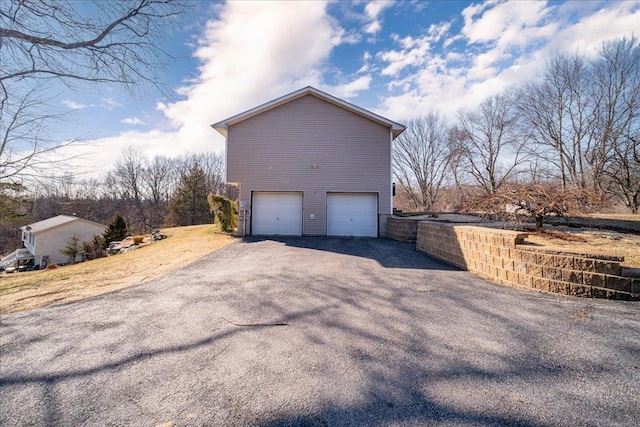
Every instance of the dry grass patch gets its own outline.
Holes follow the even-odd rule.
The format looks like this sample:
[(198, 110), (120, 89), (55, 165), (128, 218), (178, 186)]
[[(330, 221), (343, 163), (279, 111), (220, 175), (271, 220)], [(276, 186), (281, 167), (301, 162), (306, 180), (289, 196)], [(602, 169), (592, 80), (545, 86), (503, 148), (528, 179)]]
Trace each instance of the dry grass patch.
[(640, 214), (590, 214), (586, 216), (595, 218), (604, 219), (618, 220), (631, 221), (640, 221)]
[(130, 252), (56, 269), (21, 273), (0, 276), (0, 314), (15, 312), (41, 307), (57, 303), (74, 301), (142, 283), (179, 268), (209, 253), (235, 241), (234, 237), (220, 232), (218, 227), (213, 224), (162, 229), (169, 238), (140, 248)]
[(564, 247), (568, 250), (572, 249), (581, 251), (607, 253), (613, 255), (624, 256), (625, 260), (621, 265), (627, 267), (640, 268), (640, 236), (637, 235), (612, 231), (587, 229), (565, 230), (546, 229), (541, 233), (530, 233), (526, 241), (530, 243), (546, 246)]

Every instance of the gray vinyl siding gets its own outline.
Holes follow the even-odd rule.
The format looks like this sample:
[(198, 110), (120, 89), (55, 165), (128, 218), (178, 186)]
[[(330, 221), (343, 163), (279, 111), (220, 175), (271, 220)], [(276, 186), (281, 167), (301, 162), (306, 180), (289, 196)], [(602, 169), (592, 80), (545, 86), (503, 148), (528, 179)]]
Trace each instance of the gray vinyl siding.
[[(326, 192), (373, 192), (379, 195), (378, 213), (385, 216), (391, 213), (390, 128), (375, 122), (311, 95), (307, 95), (270, 110), (229, 126), (227, 138), (227, 181), (239, 183), (240, 189), (240, 199), (251, 201), (251, 191), (303, 191), (303, 234), (308, 235), (326, 235)], [(316, 219), (310, 220), (310, 214), (314, 215)]]

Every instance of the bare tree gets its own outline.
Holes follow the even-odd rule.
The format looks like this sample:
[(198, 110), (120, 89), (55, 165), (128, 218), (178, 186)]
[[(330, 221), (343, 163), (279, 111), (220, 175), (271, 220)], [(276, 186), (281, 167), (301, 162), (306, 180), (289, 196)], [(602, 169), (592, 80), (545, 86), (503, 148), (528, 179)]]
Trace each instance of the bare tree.
[(169, 207), (170, 211), (169, 222), (178, 226), (211, 223), (213, 219), (207, 199), (208, 192), (205, 172), (196, 161), (192, 164), (187, 172), (181, 176), (178, 187), (172, 197)]
[(617, 141), (613, 149), (613, 154), (605, 172), (609, 180), (608, 191), (619, 198), (629, 209), (634, 214), (640, 213), (640, 132), (637, 128), (635, 135), (627, 135)]
[(453, 128), (449, 128), (447, 141), (449, 154), (448, 158), (449, 172), (451, 174), (452, 184), (446, 191), (449, 198), (449, 206), (455, 211), (461, 210), (469, 196), (468, 191), (469, 187), (466, 182), (467, 174), (463, 166), (465, 163), (465, 151), (463, 147), (456, 138), (456, 132)]
[(145, 196), (144, 191), (143, 174), (144, 176), (147, 160), (143, 156), (140, 151), (132, 147), (128, 147), (122, 151), (122, 156), (115, 164), (114, 172), (122, 192), (122, 198), (130, 200), (134, 208), (134, 217), (128, 219), (133, 229), (143, 231), (147, 229), (148, 223), (148, 219), (144, 203)]
[[(142, 80), (154, 83), (160, 64), (157, 60), (163, 55), (160, 44), (168, 19), (180, 13), (186, 5), (174, 0), (148, 0), (109, 2), (97, 1), (92, 5), (85, 4), (83, 8), (75, 1), (43, 1), (5, 0), (0, 15), (0, 36), (2, 40), (2, 49), (10, 60), (4, 61), (0, 82), (4, 83), (26, 78), (62, 78), (67, 85), (85, 81), (96, 83), (117, 83), (131, 86)], [(158, 28), (161, 20), (165, 28)]]
[(33, 207), (32, 201), (24, 194), (26, 190), (24, 186), (16, 183), (4, 183), (0, 182), (0, 257), (22, 246), (19, 226), (26, 223), (25, 217), (27, 217)]
[(640, 129), (640, 41), (633, 36), (605, 43), (594, 63), (594, 93), (597, 104), (597, 117), (595, 135), (597, 143), (592, 150), (585, 154), (596, 174), (595, 178), (606, 177), (607, 179), (596, 179), (597, 186), (620, 199), (634, 213), (638, 213), (640, 201), (640, 149), (639, 145)]
[(48, 124), (62, 119), (65, 113), (55, 112), (48, 106), (48, 99), (42, 97), (41, 85), (36, 85), (21, 95), (10, 97), (4, 85), (0, 84), (0, 180), (13, 180), (18, 176), (27, 176), (37, 179), (47, 172), (51, 167), (59, 164), (60, 160), (54, 155), (54, 151), (65, 146), (70, 145), (73, 141), (56, 142), (50, 138)]
[(47, 99), (42, 97), (40, 87), (53, 81), (63, 83), (73, 90), (95, 84), (119, 84), (131, 90), (140, 81), (158, 86), (162, 61), (168, 57), (162, 49), (162, 40), (172, 19), (185, 8), (182, 0), (95, 1), (93, 5), (86, 2), (4, 0), (0, 9), (0, 52), (2, 59), (0, 74), (0, 179), (12, 179), (28, 173), (37, 174), (37, 168), (60, 160), (50, 154), (69, 142), (47, 140), (44, 130), (47, 123), (58, 113), (47, 108)]
[(423, 116), (409, 121), (405, 130), (399, 137), (394, 140), (394, 151), (393, 156), (394, 174), (399, 183), (416, 206), (428, 211), (432, 211), (447, 173), (449, 154), (447, 139), (448, 124), (445, 118), (437, 112), (431, 112)]
[(523, 153), (524, 137), (519, 131), (514, 100), (512, 93), (508, 92), (505, 94), (495, 95), (486, 99), (474, 110), (463, 110), (458, 113), (457, 120), (451, 131), (450, 137), (451, 149), (458, 157), (458, 167), (464, 170), (471, 177), (471, 181), (482, 188), (486, 194), (494, 194), (504, 182), (508, 181), (516, 172), (525, 157)]
[(577, 55), (556, 55), (547, 64), (546, 70), (541, 79), (524, 85), (519, 95), (519, 110), (523, 118), (523, 123), (534, 143), (531, 147), (538, 161), (537, 166), (547, 171), (550, 178), (559, 178), (564, 189), (571, 187), (582, 189), (590, 188), (601, 196), (606, 193), (615, 194), (631, 208), (635, 183), (633, 156), (634, 149), (633, 136), (637, 131), (640, 118), (640, 50), (637, 37), (619, 39), (604, 43), (597, 57), (592, 59)]
[(155, 156), (143, 172), (142, 179), (146, 189), (147, 198), (151, 204), (150, 217), (151, 225), (156, 227), (162, 225), (168, 212), (168, 203), (171, 195), (175, 190), (176, 184), (176, 174), (175, 172), (177, 161), (163, 156)]
[(547, 63), (546, 70), (540, 81), (525, 84), (518, 95), (519, 100), (518, 107), (523, 119), (523, 128), (526, 129), (533, 143), (531, 152), (552, 167), (547, 169), (555, 171), (564, 188), (571, 186), (578, 188), (585, 188), (596, 180), (589, 176), (588, 163), (584, 155), (594, 150), (595, 138), (595, 119), (593, 99), (591, 87), (592, 77), (589, 65), (585, 58), (577, 55), (556, 55)]
[(544, 183), (528, 183), (524, 184), (508, 183), (490, 196), (476, 199), (470, 203), (466, 210), (488, 213), (507, 219), (519, 221), (530, 217), (534, 217), (536, 231), (540, 231), (543, 227), (545, 218), (549, 216), (563, 217), (567, 215), (580, 215), (597, 210), (602, 201), (596, 193), (588, 189), (569, 188), (563, 189), (561, 183), (559, 181)]
[(104, 198), (108, 198), (127, 219), (131, 227), (136, 231), (142, 231), (151, 227), (157, 227), (162, 225), (166, 222), (170, 207), (169, 203), (174, 197), (185, 175), (187, 175), (195, 168), (202, 172), (203, 180), (202, 184), (207, 192), (220, 192), (225, 191), (223, 162), (223, 157), (215, 153), (188, 154), (177, 158), (169, 158), (162, 156), (156, 156), (149, 161), (139, 150), (133, 147), (129, 147), (123, 150), (121, 158), (115, 163), (114, 168), (107, 173), (103, 179)]
[(182, 157), (182, 165), (178, 179), (183, 175), (188, 174), (191, 169), (196, 165), (200, 167), (205, 173), (208, 192), (216, 194), (221, 194), (225, 191), (224, 168), (224, 156), (214, 152), (203, 152), (205, 153), (187, 154)]
[(199, 161), (207, 177), (208, 191), (215, 194), (225, 194), (225, 164), (224, 155), (213, 152), (207, 152), (200, 155)]

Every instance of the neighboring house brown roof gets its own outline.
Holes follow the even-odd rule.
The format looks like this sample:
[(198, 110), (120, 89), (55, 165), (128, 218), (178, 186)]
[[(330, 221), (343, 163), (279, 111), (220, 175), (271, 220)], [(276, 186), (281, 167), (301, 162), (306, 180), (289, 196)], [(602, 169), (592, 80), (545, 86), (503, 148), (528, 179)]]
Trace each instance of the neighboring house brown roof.
[(31, 234), (35, 234), (69, 223), (76, 221), (80, 221), (93, 224), (101, 227), (106, 228), (106, 226), (98, 223), (74, 216), (62, 215), (57, 216), (21, 227), (19, 228), (22, 230), (28, 230)]
[(210, 126), (226, 137), (227, 135), (227, 130), (229, 126), (235, 124), (304, 96), (308, 95), (312, 95), (366, 118), (383, 125), (387, 126), (391, 129), (394, 139), (405, 130), (405, 126), (349, 103), (312, 87), (308, 86), (301, 89), (236, 115), (214, 124)]

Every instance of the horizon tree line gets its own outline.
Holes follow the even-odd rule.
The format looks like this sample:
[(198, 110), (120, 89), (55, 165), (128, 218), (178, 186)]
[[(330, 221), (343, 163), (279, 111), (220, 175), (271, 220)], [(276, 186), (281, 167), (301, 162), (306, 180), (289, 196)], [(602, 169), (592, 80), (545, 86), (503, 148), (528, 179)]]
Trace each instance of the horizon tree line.
[[(595, 56), (557, 54), (548, 61), (540, 77), (486, 98), (476, 108), (460, 109), (452, 120), (434, 110), (407, 122), (407, 130), (394, 141), (394, 175), (409, 208), (427, 211), (446, 208), (450, 210), (473, 210), (498, 195), (503, 210), (506, 193), (514, 193), (512, 200), (516, 202), (542, 194), (564, 194), (567, 199), (566, 210), (586, 211), (591, 207), (621, 204), (634, 214), (640, 211), (640, 41), (634, 37), (605, 42)], [(528, 186), (537, 186), (539, 191), (523, 191)], [(564, 207), (557, 205), (554, 211), (560, 212)]]
[[(222, 154), (212, 152), (195, 154), (188, 154), (175, 158), (156, 156), (150, 159), (143, 156), (139, 150), (130, 147), (124, 149), (120, 158), (111, 169), (101, 176), (84, 179), (78, 179), (70, 173), (61, 177), (43, 177), (37, 181), (33, 181), (29, 188), (22, 186), (9, 194), (4, 190), (0, 210), (0, 250), (14, 250), (19, 241), (19, 226), (39, 221), (59, 214), (76, 215), (86, 219), (105, 224), (117, 214), (121, 214), (126, 220), (128, 229), (134, 233), (147, 233), (158, 227), (189, 225), (213, 222), (214, 218), (207, 201), (208, 194), (220, 194), (235, 199), (238, 190), (224, 182), (224, 159)], [(6, 209), (2, 209), (6, 201), (13, 202)]]

